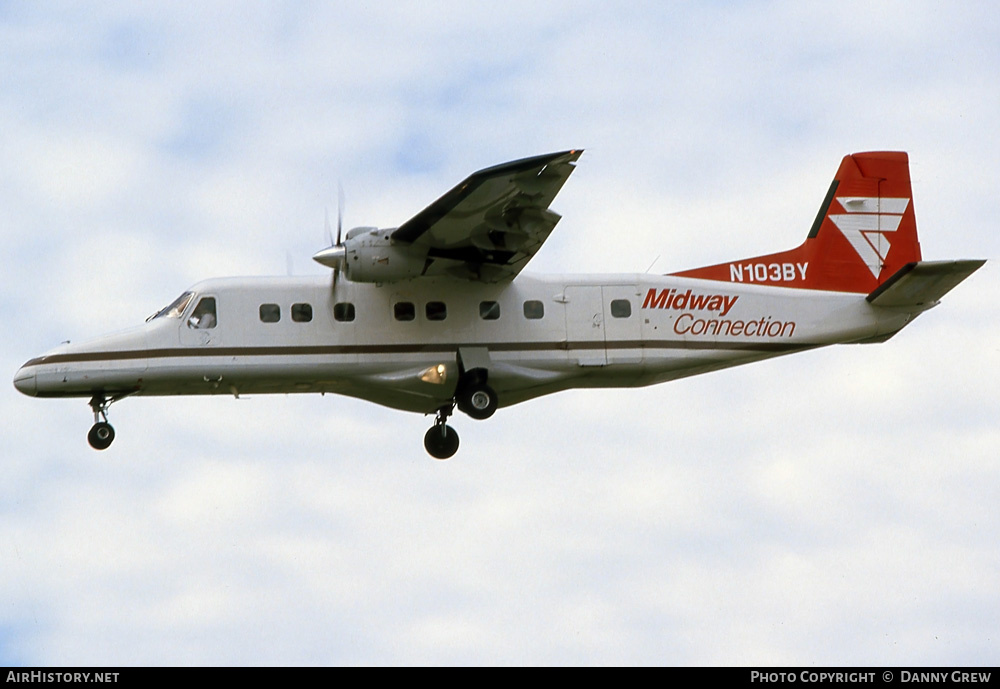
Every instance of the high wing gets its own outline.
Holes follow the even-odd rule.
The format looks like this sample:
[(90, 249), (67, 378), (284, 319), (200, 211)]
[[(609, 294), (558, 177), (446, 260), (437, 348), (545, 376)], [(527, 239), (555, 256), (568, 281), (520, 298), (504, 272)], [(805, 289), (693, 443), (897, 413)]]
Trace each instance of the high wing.
[(500, 282), (515, 277), (539, 249), (561, 217), (548, 207), (574, 169), (582, 150), (571, 150), (512, 161), (476, 172), (392, 232), (391, 239), (394, 244), (410, 245), (422, 255), (427, 253), (422, 275), (458, 277), (486, 282)]

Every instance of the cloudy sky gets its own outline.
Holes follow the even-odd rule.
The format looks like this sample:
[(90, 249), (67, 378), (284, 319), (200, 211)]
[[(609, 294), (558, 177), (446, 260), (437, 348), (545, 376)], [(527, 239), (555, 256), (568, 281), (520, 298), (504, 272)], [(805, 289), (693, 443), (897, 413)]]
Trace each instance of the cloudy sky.
[[(92, 417), (84, 400), (29, 400), (9, 385), (0, 396), (0, 665), (239, 664), (995, 664), (1000, 657), (1000, 366), (999, 269), (994, 261), (886, 345), (829, 348), (642, 390), (567, 392), (500, 411), (487, 423), (455, 418), (463, 447), (448, 463), (429, 460), (420, 441), (430, 419), (335, 396), (130, 399), (111, 408), (118, 440), (103, 454), (85, 444)], [(323, 209), (336, 208), (338, 180), (346, 188), (346, 224), (398, 225), (476, 168), (574, 146), (588, 149), (554, 206), (565, 218), (529, 268), (540, 272), (666, 272), (789, 248), (802, 241), (843, 154), (866, 150), (909, 151), (924, 258), (999, 258), (1000, 16), (992, 3), (737, 3), (425, 2), (415, 3), (83, 3), (0, 3), (0, 294), (2, 371), (55, 346), (139, 323), (198, 279), (223, 275), (323, 272), (309, 257), (324, 244)]]

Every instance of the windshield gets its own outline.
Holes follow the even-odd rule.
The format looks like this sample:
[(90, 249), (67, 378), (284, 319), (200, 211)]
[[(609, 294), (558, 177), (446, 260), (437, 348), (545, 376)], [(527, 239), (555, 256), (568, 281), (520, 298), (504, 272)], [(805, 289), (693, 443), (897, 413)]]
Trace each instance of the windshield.
[(188, 291), (179, 296), (176, 300), (153, 315), (148, 320), (164, 317), (173, 318), (180, 318), (193, 297), (193, 292)]

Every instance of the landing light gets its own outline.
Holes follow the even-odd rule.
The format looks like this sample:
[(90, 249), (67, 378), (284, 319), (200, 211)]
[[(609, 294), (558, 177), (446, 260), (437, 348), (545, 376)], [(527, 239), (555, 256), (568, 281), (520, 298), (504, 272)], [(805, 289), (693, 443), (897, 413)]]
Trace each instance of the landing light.
[(430, 367), (421, 374), (420, 379), (424, 382), (435, 384), (443, 384), (446, 382), (447, 374), (447, 367), (443, 364), (438, 364), (438, 365)]

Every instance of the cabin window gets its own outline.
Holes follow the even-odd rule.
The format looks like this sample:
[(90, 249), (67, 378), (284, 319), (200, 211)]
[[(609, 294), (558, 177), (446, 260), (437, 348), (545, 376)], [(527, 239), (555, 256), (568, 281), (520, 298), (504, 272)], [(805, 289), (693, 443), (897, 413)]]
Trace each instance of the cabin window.
[(536, 300), (529, 300), (524, 302), (523, 307), (523, 312), (526, 319), (541, 319), (544, 315), (544, 306), (543, 302)]
[(259, 316), (261, 321), (265, 323), (275, 323), (280, 321), (280, 308), (277, 304), (269, 303), (261, 304), (259, 308)]
[(426, 303), (425, 312), (427, 320), (432, 321), (442, 321), (446, 319), (447, 315), (447, 310), (445, 302), (435, 301)]
[(396, 302), (394, 305), (394, 316), (397, 321), (411, 321), (415, 319), (415, 305), (411, 302)]
[(616, 318), (627, 318), (631, 316), (632, 310), (630, 301), (626, 299), (616, 299), (611, 301), (610, 308), (611, 306), (611, 315)]
[(298, 322), (309, 322), (312, 320), (313, 314), (312, 306), (307, 303), (297, 303), (292, 305), (291, 310), (291, 316), (293, 321)]
[(210, 329), (215, 327), (217, 323), (216, 308), (216, 301), (214, 297), (204, 297), (198, 303), (191, 316), (188, 320), (188, 326), (195, 329)]
[(500, 316), (500, 306), (498, 302), (494, 301), (482, 301), (479, 306), (480, 317), (485, 320), (497, 320)]
[(349, 322), (355, 320), (355, 307), (353, 303), (345, 302), (339, 302), (334, 305), (334, 319), (341, 322)]

